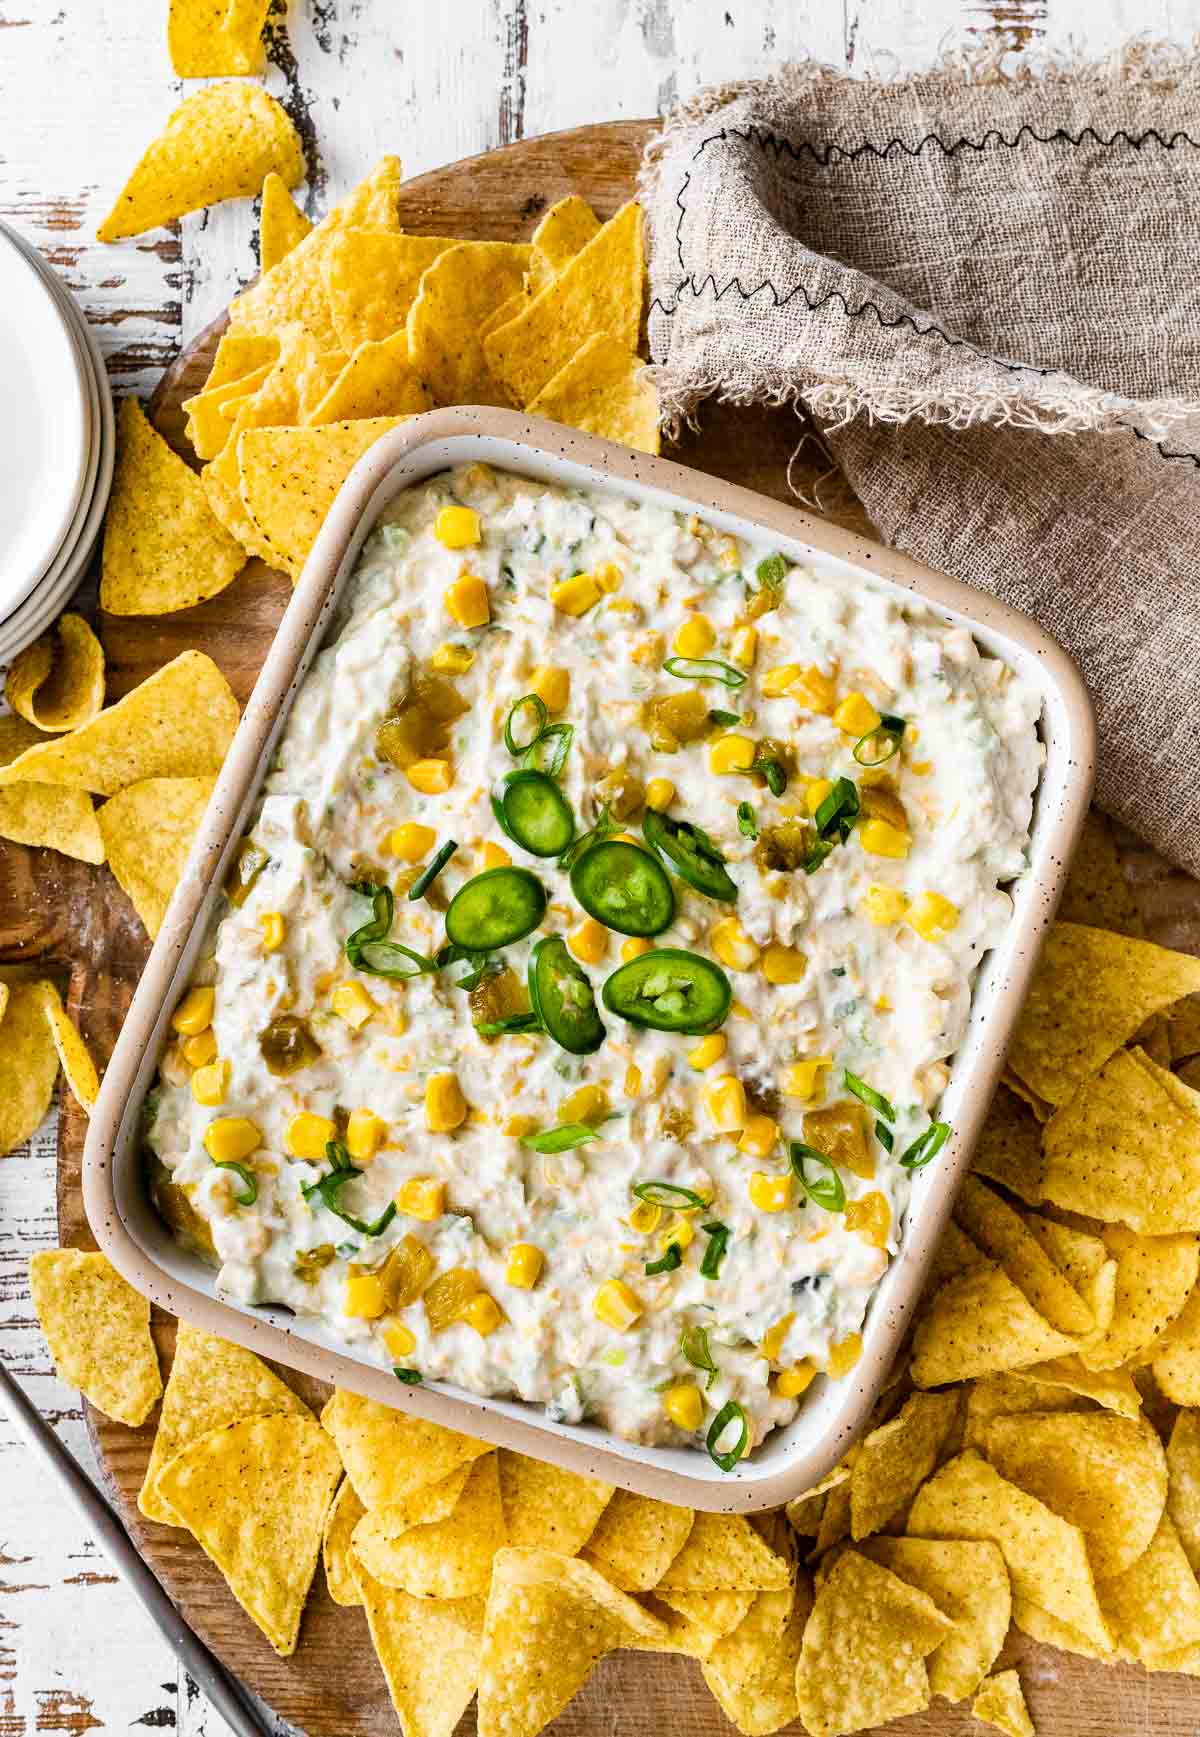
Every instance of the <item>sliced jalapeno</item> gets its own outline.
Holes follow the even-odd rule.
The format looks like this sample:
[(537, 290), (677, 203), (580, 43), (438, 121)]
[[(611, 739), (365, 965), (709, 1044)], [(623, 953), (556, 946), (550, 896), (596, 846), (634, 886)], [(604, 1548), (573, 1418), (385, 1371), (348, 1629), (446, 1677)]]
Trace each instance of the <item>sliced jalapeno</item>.
[(612, 973), (603, 985), (602, 998), (605, 1007), (633, 1025), (700, 1036), (718, 1029), (727, 1018), (733, 998), (729, 980), (719, 966), (704, 957), (682, 949), (662, 948), (643, 954)]
[(548, 897), (540, 881), (528, 869), (503, 867), (486, 871), (466, 882), (450, 903), (445, 916), (446, 933), (450, 942), (466, 949), (483, 951), (507, 946), (529, 934), (543, 919)]
[(738, 889), (725, 867), (725, 859), (710, 837), (700, 828), (686, 821), (676, 820), (655, 810), (647, 810), (643, 820), (643, 835), (647, 843), (667, 859), (686, 883), (706, 896), (726, 902), (736, 902)]
[(646, 850), (624, 841), (611, 840), (593, 845), (575, 862), (570, 875), (571, 888), (583, 910), (606, 926), (628, 936), (654, 936), (669, 927), (675, 916), (675, 899), (670, 880), (656, 858)]
[(573, 1054), (588, 1054), (598, 1049), (605, 1037), (605, 1028), (598, 1014), (591, 983), (560, 937), (545, 937), (532, 948), (528, 970), (529, 993), (533, 1009), (550, 1037), (563, 1048)]
[(506, 834), (525, 850), (540, 857), (555, 856), (565, 850), (575, 835), (575, 820), (570, 805), (556, 782), (543, 771), (521, 770), (506, 776), (499, 794), (492, 797), (493, 812)]

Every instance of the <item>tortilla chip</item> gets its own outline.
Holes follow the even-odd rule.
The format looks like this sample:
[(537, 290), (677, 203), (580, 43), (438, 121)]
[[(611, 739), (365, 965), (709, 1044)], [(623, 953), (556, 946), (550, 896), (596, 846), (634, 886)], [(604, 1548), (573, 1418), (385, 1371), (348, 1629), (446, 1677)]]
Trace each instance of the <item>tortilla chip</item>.
[(561, 272), (575, 255), (598, 234), (601, 224), (591, 207), (579, 195), (571, 194), (556, 202), (544, 215), (533, 232), (530, 270), (534, 295), (538, 293)]
[(1189, 1406), (1200, 1405), (1200, 1288), (1192, 1292), (1180, 1313), (1153, 1346), (1152, 1373), (1164, 1397), (1176, 1404)]
[(1156, 1014), (1145, 1022), (1131, 1040), (1131, 1044), (1141, 1048), (1159, 1067), (1170, 1068), (1172, 1063), (1170, 1033), (1170, 1022), (1166, 1015)]
[(138, 1500), (139, 1511), (147, 1518), (165, 1525), (182, 1525), (157, 1488), (161, 1469), (200, 1436), (247, 1418), (279, 1414), (311, 1418), (308, 1407), (265, 1363), (249, 1352), (183, 1322), (178, 1323), (174, 1358), (163, 1397), (158, 1427)]
[(947, 1223), (937, 1246), (926, 1277), (925, 1295), (931, 1295), (945, 1283), (971, 1270), (993, 1264), (951, 1218)]
[(279, 340), (275, 334), (244, 334), (228, 328), (220, 338), (210, 371), (203, 388), (205, 393), (246, 378), (264, 367), (269, 367), (279, 356)]
[(301, 1616), (318, 1559), (325, 1518), (341, 1476), (341, 1464), (333, 1441), (312, 1418), (277, 1414), (244, 1419), (200, 1436), (160, 1469), (157, 1491), (224, 1575), (231, 1592), (282, 1657), (295, 1651)]
[(1031, 1380), (1053, 1389), (1063, 1389), (1072, 1394), (1092, 1400), (1101, 1406), (1122, 1416), (1136, 1419), (1141, 1413), (1141, 1397), (1130, 1373), (1121, 1369), (1094, 1371), (1084, 1366), (1079, 1355), (1046, 1361), (1012, 1373), (1011, 1379), (1016, 1382)]
[(1014, 1596), (1012, 1618), (1014, 1625), (1022, 1632), (1034, 1639), (1063, 1650), (1096, 1660), (1111, 1661), (1114, 1656), (1111, 1648), (1101, 1649), (1079, 1631), (1027, 1599)]
[(417, 414), (432, 408), (433, 399), (410, 363), (407, 332), (401, 331), (384, 340), (365, 343), (359, 346), (321, 400), (305, 419), (308, 426), (318, 426), (340, 421)]
[(505, 385), (515, 403), (528, 406), (589, 338), (603, 332), (629, 352), (636, 352), (640, 333), (644, 280), (644, 255), (641, 206), (634, 200), (626, 204), (568, 263), (562, 272), (512, 321), (495, 329), (484, 341), (485, 356), (494, 375)]
[(818, 1556), (823, 1556), (836, 1545), (850, 1536), (852, 1515), (852, 1496), (850, 1483), (846, 1482), (833, 1487), (825, 1496), (814, 1552)]
[(232, 488), (213, 474), (213, 464), (208, 464), (200, 475), (210, 507), (214, 514), (239, 544), (247, 556), (258, 558), (274, 569), (278, 567), (277, 558), (261, 536), (246, 512), (236, 487)]
[[(150, 1330), (150, 1302), (127, 1284), (101, 1253), (69, 1248), (40, 1251), (30, 1259), (31, 1297), (60, 1379), (79, 1391), (104, 1414), (133, 1428), (143, 1423), (163, 1392), (158, 1362)], [(6, 1032), (24, 986), (15, 986), (1, 1028)]]
[(105, 665), (103, 649), (88, 623), (78, 614), (65, 613), (52, 629), (14, 659), (5, 682), (5, 698), (12, 709), (41, 731), (54, 732), (70, 731), (92, 720), (104, 705)]
[(1015, 1093), (1002, 1084), (998, 1088), (990, 1107), (971, 1162), (974, 1172), (1000, 1184), (1031, 1206), (1041, 1202), (1041, 1128), (1037, 1118)]
[(211, 460), (219, 455), (231, 436), (231, 420), (226, 411), (240, 410), (265, 382), (272, 370), (276, 357), (245, 376), (227, 381), (215, 387), (206, 387), (204, 391), (184, 401), (182, 408), (187, 412), (185, 434), (196, 456), (203, 460)]
[(1101, 1582), (1099, 1589), (1102, 1607), (1121, 1652), (1148, 1665), (1200, 1642), (1200, 1588), (1169, 1514), (1163, 1513), (1151, 1544), (1121, 1575)]
[(496, 1554), (485, 1616), (479, 1686), (478, 1737), (536, 1737), (583, 1685), (599, 1658), (638, 1637), (650, 1641), (666, 1639), (665, 1626), (583, 1560), (540, 1551), (505, 1548)]
[(790, 1564), (772, 1550), (744, 1516), (697, 1512), (685, 1542), (655, 1586), (657, 1592), (716, 1592), (724, 1590), (777, 1590), (791, 1582)]
[(595, 1566), (611, 1583), (626, 1591), (649, 1590), (660, 1582), (687, 1541), (696, 1517), (692, 1509), (674, 1506), (618, 1489), (603, 1511), (581, 1556)]
[(186, 98), (172, 114), (161, 134), (147, 147), (96, 235), (101, 242), (111, 242), (169, 224), (184, 215), (224, 200), (255, 195), (269, 172), (277, 172), (289, 188), (302, 181), (305, 171), (302, 141), (283, 107), (257, 84), (223, 83), (205, 87)]
[[(245, 430), (265, 427), (286, 428), (305, 421), (323, 400), (349, 360), (339, 349), (322, 349), (308, 332), (295, 325), (283, 331), (279, 357), (263, 384), (246, 400), (238, 400), (227, 441), (206, 472), (230, 488), (239, 487), (239, 440)], [(224, 409), (235, 408), (233, 402)]]
[(1168, 1035), (1173, 1065), (1200, 1055), (1200, 998), (1194, 996), (1182, 999), (1171, 1011), (1167, 1023)]
[(180, 78), (220, 77), (253, 75), (262, 69), (261, 37), (271, 0), (170, 0), (168, 23), (168, 46), (173, 69)]
[(484, 321), (521, 288), (530, 249), (501, 242), (465, 242), (446, 249), (422, 273), (417, 294), (407, 313), (407, 335), (412, 364), (438, 404), (509, 405), (509, 394), (493, 374), (485, 358), (480, 328)]
[(101, 608), (116, 615), (156, 615), (188, 608), (219, 593), (231, 583), (244, 563), (244, 553), (213, 514), (199, 477), (178, 457), (146, 419), (136, 399), (125, 398), (119, 407), (117, 468), (105, 522), (100, 595)]
[[(443, 252), (460, 244), (461, 238), (416, 235), (342, 226), (328, 241), (322, 256), (323, 283), (332, 326), (343, 349), (352, 354), (363, 342), (383, 340), (405, 327), (409, 312), (417, 297), (423, 274)], [(496, 305), (500, 297), (488, 301), (488, 310)], [(529, 250), (519, 249), (523, 264)]]
[(808, 1578), (799, 1574), (787, 1590), (758, 1593), (739, 1627), (718, 1641), (701, 1667), (705, 1682), (731, 1721), (747, 1737), (769, 1737), (799, 1716), (796, 1681), (804, 1630), (814, 1602)]
[(983, 1680), (1003, 1647), (1012, 1610), (1009, 1577), (1000, 1549), (989, 1541), (872, 1537), (863, 1542), (861, 1552), (928, 1596), (956, 1627), (926, 1659), (930, 1692), (955, 1702), (967, 1698)]
[(1168, 1471), (1168, 1488), (1167, 1511), (1173, 1522), (1181, 1545), (1194, 1572), (1200, 1570), (1200, 1413), (1186, 1409), (1180, 1411), (1172, 1428), (1166, 1451)]
[(1004, 1478), (975, 1452), (969, 1449), (935, 1473), (917, 1494), (908, 1518), (907, 1534), (919, 1537), (986, 1539), (998, 1545), (1006, 1561), (1014, 1595), (1026, 1598), (1079, 1629), (1098, 1647), (1110, 1648), (1110, 1638), (1100, 1607), (1082, 1531)]
[(788, 1521), (794, 1531), (801, 1537), (816, 1538), (819, 1534), (824, 1504), (824, 1494), (813, 1495), (809, 1494), (788, 1501), (785, 1509)]
[(39, 983), (23, 982), (7, 985), (0, 1026), (0, 1156), (6, 1155), (24, 1143), (39, 1128), (49, 1109), (59, 1069), (59, 1058), (45, 1012)]
[(442, 1480), (460, 1466), (492, 1451), (488, 1445), (412, 1416), (339, 1388), (320, 1416), (322, 1424), (338, 1444), (347, 1474), (365, 1508), (370, 1509), (400, 1502), (410, 1493)]
[(596, 333), (559, 369), (527, 407), (530, 412), (655, 455), (660, 449), (658, 396), (652, 383), (639, 377), (645, 365), (636, 355), (605, 333)]
[(1095, 808), (1086, 817), (1058, 910), (1058, 920), (1140, 938), (1144, 936), (1144, 926), (1130, 885), (1123, 873), (1111, 822)]
[(1054, 1330), (1001, 1268), (992, 1264), (970, 1270), (937, 1290), (920, 1318), (913, 1339), (911, 1375), (917, 1387), (930, 1387), (1027, 1366), (1074, 1351), (1077, 1341)]
[(574, 1556), (587, 1542), (614, 1493), (613, 1486), (596, 1479), (585, 1477), (507, 1449), (498, 1450), (498, 1468), (504, 1522), (509, 1544), (517, 1547), (550, 1550)]
[(796, 1683), (800, 1716), (811, 1737), (833, 1737), (874, 1726), (922, 1709), (929, 1704), (929, 1683), (924, 1659), (950, 1634), (953, 1624), (923, 1592), (852, 1549), (838, 1559), (818, 1593), (804, 1635)]
[(391, 153), (380, 158), (371, 171), (323, 221), (331, 227), (397, 229), (399, 225), (398, 204), (403, 172), (400, 158)]
[(1200, 1272), (1200, 1247), (1194, 1234), (1142, 1237), (1123, 1225), (1112, 1225), (1105, 1230), (1104, 1242), (1117, 1264), (1114, 1314), (1108, 1330), (1081, 1350), (1080, 1360), (1089, 1370), (1115, 1370), (1123, 1365), (1146, 1360), (1149, 1349), (1182, 1310)]
[[(85, 1112), (90, 1110), (98, 1095), (99, 1083), (96, 1067), (79, 1031), (64, 1009), (57, 987), (49, 980), (40, 980), (31, 985), (34, 997), (40, 1005), (69, 1088)], [(4, 1040), (0, 1032), (0, 1044)]]
[(1036, 1737), (1035, 1728), (1026, 1706), (1017, 1670), (1009, 1669), (989, 1678), (976, 1695), (971, 1708), (975, 1718), (1000, 1729), (1010, 1737)]
[(295, 203), (285, 183), (277, 173), (272, 172), (264, 179), (261, 198), (259, 250), (260, 266), (263, 273), (268, 272), (312, 232), (313, 225)]
[(483, 1599), (425, 1600), (380, 1585), (359, 1562), (353, 1564), (358, 1603), (365, 1605), (370, 1634), (404, 1737), (450, 1737), (477, 1690), (484, 1613)]
[[(322, 1539), (322, 1561), (327, 1589), (334, 1602), (347, 1607), (360, 1605), (363, 1601), (357, 1581), (352, 1546), (353, 1531), (366, 1512), (348, 1478), (344, 1478), (326, 1517)], [(358, 1573), (366, 1573), (358, 1563)]]
[(718, 1642), (744, 1619), (756, 1595), (753, 1591), (731, 1591), (696, 1593), (677, 1592), (667, 1593), (660, 1590), (644, 1596), (640, 1603), (666, 1625), (667, 1638), (632, 1643), (635, 1650), (675, 1652), (701, 1660), (707, 1659)]
[(403, 1506), (368, 1511), (354, 1532), (353, 1552), (371, 1574), (384, 1585), (426, 1598), (453, 1599), (486, 1594), (494, 1555), (506, 1542), (495, 1453), (477, 1458), (469, 1468), (464, 1487), (447, 1515), (428, 1524), (409, 1524)]
[[(97, 863), (104, 862), (104, 847), (92, 800), (86, 792), (31, 782), (18, 782), (0, 790), (0, 836), (22, 844), (51, 848), (82, 861)], [(16, 715), (0, 716), (0, 767), (9, 764), (29, 748), (48, 739)]]
[(157, 936), (216, 783), (214, 777), (153, 778), (128, 786), (101, 806), (97, 816), (111, 871), (133, 904), (151, 939)]
[(910, 1396), (897, 1416), (866, 1436), (853, 1467), (850, 1483), (852, 1535), (856, 1542), (881, 1529), (907, 1506), (917, 1489), (937, 1464), (943, 1443), (958, 1413), (958, 1393), (935, 1394), (915, 1393)]
[(1083, 1082), (1098, 1071), (1153, 1013), (1163, 1012), (1181, 998), (1200, 989), (1200, 960), (1141, 940), (1071, 923), (1057, 923), (1051, 930), (1008, 1055), (1009, 1068), (1040, 1097), (1055, 1106), (1066, 1104)]
[(483, 321), (479, 329), (480, 340), (486, 339), (494, 330), (514, 319), (528, 304), (529, 299), (523, 290), (515, 293)]
[(1057, 1387), (1036, 1379), (1036, 1369), (1045, 1365), (1036, 1365), (1025, 1371), (991, 1375), (973, 1382), (967, 1392), (964, 1423), (964, 1446), (985, 1452), (989, 1424), (997, 1416), (1017, 1416), (1031, 1412), (1055, 1411), (1076, 1412), (1091, 1409), (1085, 1399), (1062, 1386)]
[(318, 428), (251, 428), (239, 438), (238, 454), (241, 500), (256, 529), (275, 553), (275, 562), (296, 578), (343, 483), (359, 459), (380, 437), (406, 420), (401, 415), (335, 423)]
[(1018, 1286), (1033, 1309), (1058, 1332), (1074, 1336), (1085, 1335), (1095, 1329), (1094, 1315), (1066, 1276), (1032, 1232), (1020, 1213), (976, 1177), (965, 1178), (953, 1212), (957, 1223), (990, 1258), (998, 1262), (1009, 1278)]

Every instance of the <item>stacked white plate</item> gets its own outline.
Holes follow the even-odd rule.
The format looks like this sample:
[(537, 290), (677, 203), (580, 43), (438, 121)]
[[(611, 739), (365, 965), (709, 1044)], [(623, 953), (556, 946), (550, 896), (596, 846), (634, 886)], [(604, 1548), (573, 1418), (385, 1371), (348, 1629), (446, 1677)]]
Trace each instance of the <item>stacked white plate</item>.
[(77, 304), (35, 250), (0, 222), (0, 491), (0, 663), (6, 663), (48, 627), (66, 605), (85, 573), (97, 539), (112, 480), (115, 442), (112, 399), (101, 354)]

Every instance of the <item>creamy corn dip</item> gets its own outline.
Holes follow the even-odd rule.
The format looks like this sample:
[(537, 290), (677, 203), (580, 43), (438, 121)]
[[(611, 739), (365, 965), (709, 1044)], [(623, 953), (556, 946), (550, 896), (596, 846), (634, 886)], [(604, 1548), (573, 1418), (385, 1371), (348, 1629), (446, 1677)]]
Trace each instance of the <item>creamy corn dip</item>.
[(566, 1423), (592, 1420), (636, 1442), (707, 1445), (724, 1465), (790, 1419), (813, 1376), (853, 1368), (869, 1299), (897, 1249), (913, 1176), (947, 1138), (937, 1113), (981, 958), (1011, 918), (1006, 884), (1022, 873), (1039, 766), (1038, 696), (1016, 673), (924, 606), (817, 554), (799, 563), (684, 514), (603, 491), (542, 484), (475, 464), (403, 493), (366, 544), (331, 636), (301, 687), (148, 1106), (152, 1192), (180, 1235), (214, 1260), (226, 1296), (323, 1318), (354, 1351), (417, 1378), (535, 1402)]

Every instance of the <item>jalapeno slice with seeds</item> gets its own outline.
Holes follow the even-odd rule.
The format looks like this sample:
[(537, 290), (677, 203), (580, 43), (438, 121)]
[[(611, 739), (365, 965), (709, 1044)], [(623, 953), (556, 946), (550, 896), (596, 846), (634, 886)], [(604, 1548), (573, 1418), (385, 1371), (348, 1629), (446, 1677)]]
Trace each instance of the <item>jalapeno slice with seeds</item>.
[(591, 983), (560, 937), (551, 936), (537, 942), (531, 952), (528, 970), (528, 987), (533, 1010), (552, 1039), (571, 1054), (589, 1054), (599, 1048), (605, 1038), (605, 1028), (598, 1014)]
[(503, 947), (523, 938), (538, 926), (546, 912), (547, 895), (540, 881), (528, 869), (503, 867), (486, 871), (465, 883), (451, 902), (445, 917), (446, 934), (450, 942), (463, 948), (482, 951)]
[(682, 949), (664, 948), (652, 950), (622, 966), (605, 981), (601, 997), (606, 1008), (633, 1025), (700, 1036), (717, 1030), (727, 1018), (733, 999), (731, 986), (723, 970), (711, 960)]
[(523, 770), (508, 774), (498, 794), (492, 797), (493, 812), (506, 834), (522, 848), (539, 857), (556, 856), (567, 848), (575, 834), (575, 819), (569, 803), (554, 779), (542, 771)]
[(588, 914), (606, 926), (623, 934), (641, 937), (656, 935), (669, 927), (675, 916), (675, 899), (670, 880), (656, 858), (646, 850), (625, 841), (611, 840), (592, 845), (575, 863), (570, 872), (571, 887), (577, 901)]
[(643, 835), (648, 845), (666, 858), (686, 883), (706, 896), (725, 902), (736, 902), (738, 888), (725, 868), (725, 859), (715, 844), (702, 829), (686, 821), (677, 820), (654, 810), (647, 810), (643, 820)]

